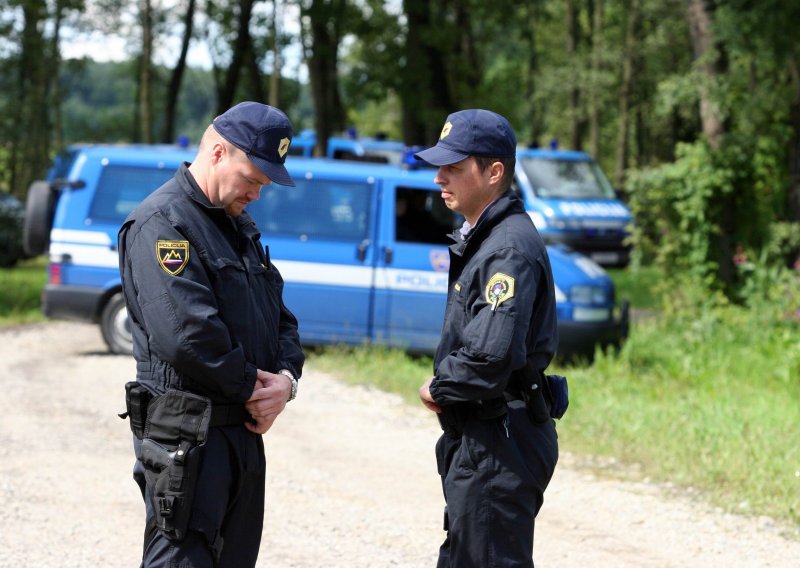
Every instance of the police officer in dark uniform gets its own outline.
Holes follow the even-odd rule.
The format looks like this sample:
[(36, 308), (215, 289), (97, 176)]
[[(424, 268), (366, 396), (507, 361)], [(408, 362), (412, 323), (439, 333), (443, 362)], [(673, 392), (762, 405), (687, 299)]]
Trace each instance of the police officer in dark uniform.
[(120, 272), (132, 330), (138, 380), (127, 384), (127, 404), (137, 461), (133, 472), (146, 504), (146, 524), (142, 566), (243, 567), (256, 565), (263, 523), (266, 466), (262, 436), (295, 395), (304, 360), (295, 319), (282, 302), (283, 280), (260, 242), (258, 229), (243, 207), (259, 197), (261, 187), (270, 183), (295, 185), (283, 164), (292, 138), (292, 124), (281, 110), (255, 102), (243, 102), (216, 118), (204, 134), (193, 162), (182, 165), (173, 178), (148, 197), (127, 218), (119, 233)]
[(515, 163), (516, 138), (508, 121), (494, 112), (471, 109), (449, 114), (437, 144), (415, 156), (439, 167), (436, 179), (447, 207), (465, 216), (464, 226), (452, 235), (447, 306), (441, 340), (434, 359), (434, 376), (419, 389), (422, 402), (437, 414), (444, 432), (437, 444), (436, 455), (446, 503), (445, 516), (446, 539), (440, 549), (438, 567), (491, 567), (532, 566), (534, 522), (558, 458), (557, 438), (544, 373), (556, 350), (557, 338), (554, 284), (547, 251), (520, 198), (510, 189)]

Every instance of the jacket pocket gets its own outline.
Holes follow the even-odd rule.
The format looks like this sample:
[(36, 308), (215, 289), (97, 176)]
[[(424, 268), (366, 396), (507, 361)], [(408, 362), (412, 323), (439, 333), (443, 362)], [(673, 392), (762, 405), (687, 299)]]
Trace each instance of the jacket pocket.
[(513, 312), (487, 309), (483, 309), (477, 315), (464, 329), (464, 345), (473, 353), (492, 361), (497, 361), (505, 358), (509, 350), (515, 327), (515, 318)]

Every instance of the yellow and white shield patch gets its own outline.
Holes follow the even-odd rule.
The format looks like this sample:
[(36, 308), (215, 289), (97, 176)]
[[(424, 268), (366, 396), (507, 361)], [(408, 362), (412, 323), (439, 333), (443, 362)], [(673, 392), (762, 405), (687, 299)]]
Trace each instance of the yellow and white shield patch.
[(495, 308), (500, 304), (514, 296), (514, 286), (515, 282), (514, 278), (505, 274), (498, 272), (491, 277), (485, 288), (485, 300)]
[(188, 263), (189, 257), (189, 245), (188, 241), (178, 241), (158, 240), (156, 250), (157, 256), (159, 263), (164, 270), (171, 275), (176, 276), (183, 270)]

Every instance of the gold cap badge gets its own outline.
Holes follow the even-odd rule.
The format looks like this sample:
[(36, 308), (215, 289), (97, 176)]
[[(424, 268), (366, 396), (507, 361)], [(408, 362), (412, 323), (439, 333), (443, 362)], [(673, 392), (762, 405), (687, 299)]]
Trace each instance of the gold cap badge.
[(452, 128), (452, 123), (448, 121), (444, 125), (440, 135), (440, 139), (443, 139), (448, 136)]
[(290, 138), (284, 138), (280, 140), (278, 151), (279, 155), (282, 159), (288, 151), (290, 144)]

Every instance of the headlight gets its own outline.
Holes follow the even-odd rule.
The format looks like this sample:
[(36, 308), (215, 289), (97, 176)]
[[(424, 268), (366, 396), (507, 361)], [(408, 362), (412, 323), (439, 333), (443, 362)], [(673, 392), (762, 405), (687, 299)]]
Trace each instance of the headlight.
[(574, 286), (569, 292), (571, 302), (579, 304), (606, 304), (608, 301), (608, 297), (605, 289), (600, 287), (588, 286)]

